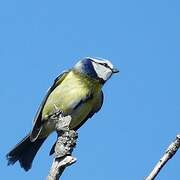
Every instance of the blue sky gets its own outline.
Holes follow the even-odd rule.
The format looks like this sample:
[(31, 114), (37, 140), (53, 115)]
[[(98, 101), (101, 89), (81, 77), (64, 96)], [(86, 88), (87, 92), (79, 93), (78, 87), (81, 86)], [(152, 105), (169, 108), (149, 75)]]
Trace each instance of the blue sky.
[[(80, 59), (86, 56), (101, 57), (109, 59), (120, 69), (121, 73), (113, 77), (104, 87), (105, 100), (102, 110), (86, 123), (79, 131), (79, 137), (77, 147), (73, 154), (79, 159), (77, 163), (66, 170), (62, 179), (84, 179), (88, 180), (95, 179), (101, 179), (105, 180), (112, 179), (137, 180), (142, 179), (147, 175), (169, 144), (180, 130), (180, 86), (179, 81), (180, 73), (179, 69), (180, 65), (180, 22), (180, 2), (176, 0), (153, 0), (149, 1), (137, 0), (117, 1), (94, 0), (88, 1), (79, 0), (73, 1), (49, 1), (45, 0), (35, 1), (0, 0), (0, 57), (1, 65), (0, 69), (1, 95), (1, 129), (0, 134), (1, 148), (0, 155), (1, 177), (7, 179), (45, 179), (53, 159), (47, 155), (55, 139), (55, 133), (45, 143), (36, 157), (31, 170), (27, 173), (22, 170), (18, 164), (8, 168), (5, 155), (15, 144), (29, 132), (32, 126), (32, 120), (39, 105), (47, 89), (58, 74), (71, 67)], [(170, 163), (165, 167), (158, 177), (159, 180), (180, 179), (180, 154), (179, 151)]]

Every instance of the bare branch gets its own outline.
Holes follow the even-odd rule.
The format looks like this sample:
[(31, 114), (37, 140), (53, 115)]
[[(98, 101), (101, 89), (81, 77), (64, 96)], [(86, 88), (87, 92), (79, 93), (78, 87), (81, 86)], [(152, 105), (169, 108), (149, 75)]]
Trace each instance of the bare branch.
[(77, 137), (78, 137), (77, 133), (73, 130), (69, 130), (69, 125), (71, 121), (71, 117), (70, 116), (62, 117), (62, 114), (59, 110), (60, 114), (57, 114), (57, 118), (58, 118), (56, 126), (57, 134), (58, 132), (58, 138), (55, 147), (55, 155), (47, 180), (59, 180), (59, 179), (66, 167), (70, 166), (71, 165), (76, 162), (76, 158), (72, 156), (71, 155), (72, 152), (76, 144)]
[(148, 177), (145, 178), (145, 180), (154, 180), (155, 178), (164, 166), (168, 161), (169, 160), (175, 155), (180, 146), (180, 134), (179, 134), (175, 137), (177, 138), (173, 141), (165, 152), (165, 153), (161, 159), (159, 161), (151, 172)]

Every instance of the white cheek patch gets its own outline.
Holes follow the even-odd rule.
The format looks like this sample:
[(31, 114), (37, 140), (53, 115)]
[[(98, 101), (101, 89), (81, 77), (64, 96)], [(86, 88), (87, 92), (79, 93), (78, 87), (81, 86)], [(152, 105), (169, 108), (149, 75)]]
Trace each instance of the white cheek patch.
[(108, 68), (100, 64), (98, 64), (94, 62), (92, 62), (92, 64), (94, 68), (95, 72), (96, 72), (98, 77), (103, 79), (105, 81), (109, 79), (111, 77), (112, 73), (111, 69)]

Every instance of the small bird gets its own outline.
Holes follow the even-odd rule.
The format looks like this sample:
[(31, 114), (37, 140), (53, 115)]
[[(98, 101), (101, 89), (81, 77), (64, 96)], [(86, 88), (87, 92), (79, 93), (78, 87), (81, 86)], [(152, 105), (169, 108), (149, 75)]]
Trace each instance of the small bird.
[[(34, 118), (32, 131), (13, 148), (6, 156), (8, 161), (8, 165), (13, 164), (19, 161), (21, 167), (26, 171), (27, 171), (31, 168), (34, 157), (45, 140), (55, 129), (55, 121), (49, 118), (55, 112), (54, 109), (57, 108), (62, 111), (64, 116), (71, 115), (71, 121), (69, 125), (69, 130), (77, 130), (90, 118), (97, 112), (101, 109), (103, 102), (103, 95), (102, 88), (105, 83), (114, 73), (120, 72), (116, 69), (115, 69), (110, 61), (104, 59), (87, 57), (79, 61), (74, 67), (67, 71), (61, 74), (55, 79), (53, 84), (49, 89), (40, 106)], [(54, 154), (54, 150), (52, 147), (50, 154)]]

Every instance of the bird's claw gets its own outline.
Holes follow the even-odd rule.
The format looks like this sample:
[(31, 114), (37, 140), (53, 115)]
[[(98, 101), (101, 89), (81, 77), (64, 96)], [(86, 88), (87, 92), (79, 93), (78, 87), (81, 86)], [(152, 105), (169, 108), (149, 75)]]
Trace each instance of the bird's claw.
[(49, 119), (55, 120), (59, 120), (62, 116), (63, 118), (63, 111), (59, 109), (56, 105), (55, 103), (54, 105), (54, 111), (49, 115)]
[(64, 115), (63, 111), (56, 106), (56, 104), (54, 104), (54, 109), (53, 114), (52, 112), (49, 116), (50, 119), (55, 121), (56, 123), (56, 128), (57, 132), (62, 132), (69, 131), (69, 127), (71, 120), (72, 119), (70, 115), (64, 116)]
[(57, 118), (56, 125), (56, 129), (57, 131), (61, 131), (66, 132), (64, 131), (69, 131), (69, 127), (71, 120), (72, 119), (70, 115), (66, 116), (63, 117), (62, 115), (58, 120)]

